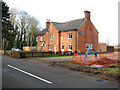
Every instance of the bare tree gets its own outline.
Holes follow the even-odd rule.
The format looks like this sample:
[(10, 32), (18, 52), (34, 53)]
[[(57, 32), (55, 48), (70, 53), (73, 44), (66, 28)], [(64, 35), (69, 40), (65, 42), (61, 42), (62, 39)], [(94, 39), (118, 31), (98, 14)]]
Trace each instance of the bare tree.
[(16, 33), (14, 44), (14, 46), (19, 46), (17, 44), (18, 42), (17, 41), (19, 37), (18, 24), (17, 18), (18, 16), (18, 9), (14, 8), (11, 8), (10, 11), (10, 21), (11, 21), (13, 26)]
[(13, 25), (15, 29), (17, 34), (16, 35), (15, 44), (13, 44), (22, 49), (22, 47), (27, 45), (28, 46), (35, 46), (37, 44), (36, 41), (36, 36), (39, 31), (40, 33), (40, 26), (39, 22), (35, 17), (31, 16), (26, 12), (15, 8), (13, 8), (9, 11), (11, 11), (11, 15), (10, 20), (12, 21), (12, 25)]
[(27, 39), (27, 44), (30, 46), (35, 46), (36, 44), (36, 36), (39, 31), (40, 33), (40, 27), (39, 22), (35, 17), (31, 16), (29, 16), (28, 21), (28, 26), (29, 24), (28, 28)]
[(11, 8), (10, 11), (10, 19), (12, 23), (12, 24), (14, 27), (15, 29), (15, 24), (17, 24), (17, 20), (16, 20), (18, 13), (18, 9), (14, 8)]

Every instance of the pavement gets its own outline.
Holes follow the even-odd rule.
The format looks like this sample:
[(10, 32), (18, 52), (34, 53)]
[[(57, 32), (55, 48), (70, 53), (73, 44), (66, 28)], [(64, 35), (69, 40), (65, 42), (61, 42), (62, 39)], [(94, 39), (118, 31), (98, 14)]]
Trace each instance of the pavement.
[[(36, 62), (32, 62), (28, 60), (11, 58), (12, 57), (3, 56), (2, 59), (2, 88), (118, 88), (118, 83), (113, 81), (105, 80), (99, 78), (88, 76), (79, 72), (74, 71), (58, 67), (49, 66), (48, 64), (44, 64), (36, 60)], [(43, 62), (45, 60), (44, 58)], [(58, 59), (60, 58), (55, 58)]]

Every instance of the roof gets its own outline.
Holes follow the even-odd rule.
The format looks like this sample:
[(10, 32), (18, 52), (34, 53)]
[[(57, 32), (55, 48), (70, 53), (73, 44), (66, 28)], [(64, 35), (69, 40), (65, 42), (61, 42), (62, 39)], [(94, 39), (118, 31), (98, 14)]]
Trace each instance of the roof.
[(49, 26), (48, 26), (44, 29), (38, 34), (36, 35), (44, 35), (47, 30)]
[[(72, 20), (67, 22), (62, 23), (56, 22), (52, 22), (58, 31), (66, 31), (77, 30), (80, 26), (83, 22), (84, 24), (85, 18), (81, 18), (83, 19)], [(48, 27), (46, 28), (40, 33), (37, 35), (41, 35), (45, 34), (46, 30), (47, 32)]]
[(52, 22), (55, 26), (58, 31), (66, 31), (73, 30), (77, 30), (80, 26), (85, 20), (85, 18), (81, 19), (79, 19), (70, 21), (63, 23)]

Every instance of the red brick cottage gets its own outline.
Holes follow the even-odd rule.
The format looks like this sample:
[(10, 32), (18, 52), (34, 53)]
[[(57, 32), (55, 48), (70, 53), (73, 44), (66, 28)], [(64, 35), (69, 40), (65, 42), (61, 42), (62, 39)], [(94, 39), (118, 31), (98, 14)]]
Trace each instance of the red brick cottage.
[(85, 15), (85, 18), (74, 20), (63, 23), (53, 22), (48, 20), (46, 23), (46, 27), (42, 32), (37, 35), (37, 50), (40, 51), (44, 51), (49, 52), (47, 51), (57, 52), (61, 51), (62, 52), (69, 51), (76, 52), (74, 51), (86, 52), (89, 46), (91, 46), (91, 45), (95, 47), (96, 51), (98, 51), (98, 32), (97, 30), (92, 23), (90, 19), (90, 12), (88, 11), (84, 11)]

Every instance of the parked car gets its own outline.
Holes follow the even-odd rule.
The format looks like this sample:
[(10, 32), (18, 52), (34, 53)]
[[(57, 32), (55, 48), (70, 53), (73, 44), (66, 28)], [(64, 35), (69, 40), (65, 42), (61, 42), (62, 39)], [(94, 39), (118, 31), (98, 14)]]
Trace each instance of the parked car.
[(21, 51), (21, 50), (17, 48), (13, 48), (10, 50), (15, 51)]

